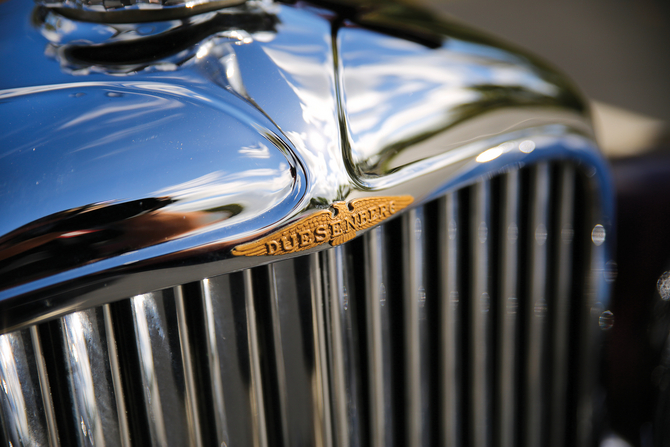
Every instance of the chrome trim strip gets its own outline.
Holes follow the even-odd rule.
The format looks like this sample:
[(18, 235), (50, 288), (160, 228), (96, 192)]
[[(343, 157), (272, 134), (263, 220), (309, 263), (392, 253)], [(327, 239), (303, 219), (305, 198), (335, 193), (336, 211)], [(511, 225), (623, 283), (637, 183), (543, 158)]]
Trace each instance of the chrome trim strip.
[(470, 385), (471, 407), (470, 438), (473, 445), (480, 447), (490, 446), (492, 442), (492, 378), (491, 374), (493, 370), (492, 341), (491, 293), (490, 286), (490, 255), (493, 236), (491, 229), (491, 190), (490, 181), (482, 179), (472, 188), (471, 207), (470, 240), (472, 257), (471, 293), (469, 302), (470, 324), (470, 338), (471, 378)]
[(316, 447), (331, 447), (333, 443), (333, 435), (331, 415), (331, 399), (329, 387), (329, 379), (326, 328), (324, 319), (325, 305), (321, 280), (322, 274), (318, 254), (311, 254), (309, 258), (309, 271), (311, 295), (311, 302), (314, 345), (314, 372), (312, 388), (315, 399), (315, 419)]
[(260, 353), (258, 341), (258, 331), (256, 325), (256, 314), (253, 297), (254, 296), (251, 270), (243, 271), (244, 287), (244, 294), (248, 331), (248, 342), (250, 359), (251, 379), (251, 395), (252, 409), (254, 416), (253, 421), (254, 447), (267, 447), (268, 443), (267, 436), (267, 429), (265, 417), (265, 409), (261, 382)]
[(459, 299), (461, 270), (459, 266), (459, 241), (462, 237), (459, 227), (460, 212), (458, 193), (451, 193), (439, 201), (439, 242), (440, 246), (439, 255), (441, 278), (440, 286), (441, 314), (440, 324), (441, 346), (440, 358), (442, 382), (441, 410), (443, 418), (440, 422), (441, 444), (456, 447), (462, 446), (462, 400), (463, 396), (462, 369), (462, 335), (461, 304)]
[[(212, 292), (213, 286), (210, 279), (205, 279), (200, 282), (201, 297), (204, 317), (203, 321), (205, 337), (206, 352), (212, 396), (213, 416), (216, 441), (217, 445), (229, 445), (229, 437), (225, 406), (225, 397), (222, 380), (223, 376), (222, 371), (222, 365), (218, 342), (219, 335), (224, 341), (227, 337), (223, 332), (224, 328), (221, 328), (221, 332), (217, 331), (216, 316), (222, 317), (215, 310), (212, 297)], [(226, 285), (229, 289), (229, 278), (225, 275)], [(235, 325), (234, 319), (227, 324), (229, 325)], [(223, 288), (222, 284), (217, 284), (219, 290)], [(228, 313), (233, 314), (232, 309)]]
[(573, 281), (572, 268), (574, 220), (575, 168), (570, 165), (564, 165), (559, 168), (558, 179), (560, 183), (558, 187), (559, 195), (556, 201), (558, 210), (554, 238), (554, 249), (556, 254), (555, 281), (555, 290), (552, 319), (551, 380), (551, 397), (549, 407), (550, 414), (549, 435), (549, 442), (551, 447), (562, 447), (565, 443), (565, 434), (567, 403), (569, 366), (570, 362), (569, 354), (570, 318)]
[(116, 338), (114, 334), (110, 305), (103, 305), (102, 308), (104, 323), (104, 328), (107, 339), (107, 345), (110, 369), (111, 373), (113, 390), (115, 398), (117, 415), (118, 416), (120, 441), (122, 447), (130, 447), (130, 430), (128, 425), (126, 408), (124, 398), (123, 388), (120, 370), (118, 355)]
[(518, 433), (517, 434), (518, 412), (517, 365), (520, 354), (519, 342), (520, 320), (518, 315), (519, 299), (518, 280), (519, 256), (520, 194), (520, 186), (519, 171), (515, 169), (506, 174), (502, 180), (502, 194), (500, 236), (500, 294), (498, 298), (498, 326), (496, 348), (499, 352), (496, 378), (498, 391), (495, 404), (497, 437), (501, 447), (512, 447), (517, 445)]
[(422, 242), (415, 235), (415, 222), (419, 219), (417, 215), (417, 209), (413, 209), (402, 216), (403, 238), (403, 261), (404, 288), (403, 299), (404, 318), (405, 390), (406, 436), (405, 445), (422, 446), (424, 438), (422, 415), (422, 397), (421, 381), (422, 377), (421, 352), (421, 340), (419, 308), (418, 302), (419, 298), (420, 276), (421, 272), (420, 267), (422, 263), (421, 254)]
[(141, 377), (144, 403), (148, 418), (148, 429), (152, 446), (167, 446), (167, 437), (158, 384), (155, 371), (151, 329), (148, 322), (147, 301), (152, 302), (155, 308), (155, 301), (151, 293), (131, 298), (132, 311), (138, 355), (141, 367)]
[(324, 273), (326, 296), (326, 318), (330, 359), (329, 364), (331, 382), (330, 386), (333, 408), (334, 444), (339, 446), (346, 447), (350, 444), (347, 414), (347, 404), (345, 383), (343, 335), (340, 311), (340, 296), (342, 277), (341, 265), (342, 247), (339, 246), (325, 252), (322, 256), (326, 268)]
[(136, 337), (137, 351), (141, 368), (142, 396), (147, 417), (149, 437), (152, 445), (160, 446), (171, 445), (195, 445), (195, 428), (188, 423), (188, 403), (184, 370), (184, 360), (181, 354), (181, 342), (179, 331), (169, 331), (173, 327), (178, 327), (176, 304), (173, 300), (175, 290), (167, 290), (136, 296), (131, 299), (131, 304)]
[(426, 233), (425, 210), (423, 206), (411, 210), (402, 217), (403, 236), (404, 286), (403, 301), (405, 334), (404, 332), (405, 352), (405, 379), (407, 435), (406, 444), (419, 446), (431, 444), (431, 427), (430, 400), (432, 392), (431, 387), (430, 366), (432, 361), (430, 349), (431, 339), (428, 310), (433, 300), (428, 289), (425, 256)]
[(384, 362), (381, 305), (381, 287), (383, 287), (383, 265), (384, 261), (383, 248), (383, 225), (373, 231), (368, 233), (364, 237), (366, 268), (365, 283), (366, 291), (365, 295), (366, 303), (366, 339), (369, 364), (368, 382), (370, 415), (370, 435), (371, 445), (375, 447), (387, 446), (391, 443), (391, 439), (387, 439), (387, 425), (390, 425), (391, 415), (387, 414), (385, 402), (391, 397), (386, 393), (389, 386), (385, 381), (385, 371), (392, 365)]
[(354, 309), (357, 304), (355, 299), (352, 274), (347, 271), (345, 260), (347, 246), (338, 246), (326, 252), (325, 257), (327, 281), (326, 288), (328, 292), (327, 302), (330, 336), (331, 370), (331, 393), (333, 405), (333, 413), (335, 439), (334, 444), (340, 446), (358, 446), (362, 445), (360, 424), (362, 415), (359, 405), (360, 393), (358, 389), (362, 384), (358, 382), (357, 346), (358, 340), (354, 335), (356, 323), (352, 314)]
[[(319, 273), (309, 258), (304, 257), (271, 264), (269, 268), (271, 272), (270, 286), (272, 303), (270, 303), (274, 329), (275, 360), (273, 371), (277, 380), (276, 386), (279, 390), (279, 404), (282, 415), (274, 415), (286, 421), (283, 437), (287, 445), (322, 445), (326, 442), (322, 437), (325, 430), (318, 413), (319, 407), (324, 399), (321, 395), (322, 385), (317, 374), (320, 351), (318, 338), (314, 338), (315, 330), (318, 334), (317, 321), (305, 317), (314, 315), (312, 304), (318, 291), (309, 288), (316, 286), (318, 282), (305, 274)], [(301, 420), (300, 425), (291, 421)]]
[(275, 363), (273, 370), (277, 376), (277, 391), (279, 398), (279, 414), (275, 415), (281, 422), (280, 426), (282, 430), (280, 434), (283, 445), (289, 445), (288, 406), (288, 401), (286, 386), (286, 371), (281, 334), (281, 325), (279, 303), (279, 298), (275, 268), (274, 263), (267, 266), (270, 293), (269, 300), (269, 304), (271, 316), (272, 334), (272, 338)]
[(218, 445), (251, 445), (255, 447), (265, 447), (267, 443), (264, 405), (260, 371), (253, 284), (251, 270), (239, 273), (229, 274), (203, 280), (199, 284), (204, 319), (202, 334), (205, 346), (204, 350), (206, 365), (209, 375), (209, 389), (212, 394), (211, 400), (205, 398), (208, 411), (201, 413), (201, 418), (205, 419), (209, 416), (212, 434), (208, 442)]
[(49, 434), (49, 446), (54, 447), (60, 445), (58, 437), (58, 429), (56, 425), (56, 417), (54, 413), (54, 406), (51, 397), (51, 389), (49, 385), (49, 377), (47, 373), (47, 368), (42, 351), (42, 344), (39, 333), (36, 326), (30, 326), (30, 338), (32, 342), (35, 359), (40, 386), (40, 390), (42, 393), (42, 403), (44, 406), (44, 412), (47, 422), (47, 427)]
[(194, 365), (189, 338), (184, 299), (183, 286), (178, 286), (174, 288), (174, 293), (177, 321), (178, 328), (185, 385), (186, 413), (188, 422), (191, 446), (202, 447), (201, 424), (198, 410), (197, 399), (197, 393), (193, 369)]
[(525, 416), (523, 424), (525, 433), (525, 445), (529, 447), (541, 445), (546, 441), (546, 428), (545, 423), (547, 393), (546, 362), (548, 358), (548, 334), (549, 302), (551, 298), (547, 289), (548, 231), (550, 225), (549, 216), (550, 171), (547, 162), (542, 162), (533, 167), (531, 173), (530, 225), (527, 234), (529, 238), (529, 272), (528, 299), (526, 303), (526, 352), (524, 406)]
[(103, 325), (97, 324), (102, 318), (102, 310), (98, 308), (67, 315), (61, 319), (60, 326), (71, 399), (73, 417), (78, 430), (73, 431), (78, 445), (120, 445), (120, 438), (118, 416), (115, 412), (116, 408), (116, 400), (108, 360), (109, 356), (104, 337)]

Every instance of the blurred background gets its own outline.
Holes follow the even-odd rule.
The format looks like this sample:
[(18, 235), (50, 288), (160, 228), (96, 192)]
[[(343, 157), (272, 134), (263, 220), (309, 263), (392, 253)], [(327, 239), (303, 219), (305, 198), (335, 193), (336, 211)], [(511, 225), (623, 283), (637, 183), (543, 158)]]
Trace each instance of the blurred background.
[(540, 55), (569, 75), (592, 102), (592, 111), (600, 145), (609, 157), (620, 158), (655, 149), (668, 142), (668, 124), (670, 120), (670, 2), (659, 0), (571, 0), (554, 1), (519, 0), (418, 0), (424, 5), (467, 22)]

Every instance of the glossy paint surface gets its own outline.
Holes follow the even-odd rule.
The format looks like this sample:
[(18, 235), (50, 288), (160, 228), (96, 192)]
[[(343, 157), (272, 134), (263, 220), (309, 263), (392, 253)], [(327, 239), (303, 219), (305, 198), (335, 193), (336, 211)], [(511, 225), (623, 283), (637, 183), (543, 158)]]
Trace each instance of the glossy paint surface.
[[(559, 74), (523, 54), (501, 47), (459, 26), (407, 9), (405, 25), (383, 6), (364, 14), (346, 9), (254, 3), (179, 20), (132, 24), (95, 24), (78, 21), (19, 0), (0, 3), (0, 39), (13, 38), (13, 45), (0, 47), (0, 59), (8, 62), (0, 74), (0, 165), (0, 306), (3, 329), (149, 291), (274, 260), (230, 257), (230, 249), (337, 200), (376, 195), (412, 194), (417, 204), (493, 171), (543, 158), (573, 158), (593, 167), (606, 216), (610, 216), (609, 187), (578, 96)], [(528, 139), (535, 150), (518, 149)]]

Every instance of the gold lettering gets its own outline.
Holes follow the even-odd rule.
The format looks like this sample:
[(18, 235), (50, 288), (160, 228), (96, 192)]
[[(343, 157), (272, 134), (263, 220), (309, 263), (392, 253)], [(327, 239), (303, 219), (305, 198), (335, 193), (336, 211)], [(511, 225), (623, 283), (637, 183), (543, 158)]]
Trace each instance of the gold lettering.
[(264, 235), (253, 241), (239, 245), (232, 249), (232, 255), (237, 256), (275, 256), (292, 253), (329, 242), (336, 246), (353, 238), (360, 229), (370, 227), (384, 221), (407, 207), (414, 199), (408, 195), (403, 196), (369, 197), (354, 199), (348, 203), (343, 201), (334, 202), (330, 209), (313, 210), (301, 218), (269, 234)]
[(338, 236), (342, 234), (342, 229), (340, 224), (342, 223), (338, 222), (333, 222), (335, 223), (331, 223), (331, 228), (332, 236), (334, 237)]
[(368, 212), (369, 211), (366, 210), (362, 211), (358, 214), (359, 218), (360, 225), (363, 226), (367, 224), (368, 220)]
[(300, 245), (303, 246), (307, 245), (312, 243), (314, 239), (313, 236), (311, 229), (305, 229), (307, 230), (299, 231), (300, 239)]
[(379, 219), (379, 207), (375, 205), (371, 207), (370, 208), (370, 221), (373, 222), (374, 222)]
[(357, 228), (354, 216), (348, 216), (344, 219), (347, 224), (345, 229), (344, 232), (348, 232), (352, 228), (355, 232)]
[(274, 254), (280, 247), (278, 242), (274, 240), (270, 240), (272, 241), (267, 242), (267, 250), (270, 255)]
[(386, 205), (384, 204), (380, 204), (380, 215), (383, 217), (387, 217), (388, 215), (388, 210)]
[[(284, 250), (288, 251), (294, 249), (295, 245), (295, 241), (294, 239), (293, 244), (289, 243), (289, 241), (286, 236), (283, 236), (281, 237)], [(294, 236), (294, 234), (290, 235), (293, 236)]]
[(316, 228), (315, 233), (315, 238), (317, 242), (320, 242), (325, 240), (328, 238), (328, 234), (326, 225), (322, 224)]

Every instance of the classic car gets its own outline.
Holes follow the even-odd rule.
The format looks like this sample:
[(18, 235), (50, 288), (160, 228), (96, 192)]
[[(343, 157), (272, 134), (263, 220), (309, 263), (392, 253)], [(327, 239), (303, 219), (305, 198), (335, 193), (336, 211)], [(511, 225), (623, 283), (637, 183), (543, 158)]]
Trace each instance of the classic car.
[(585, 102), (572, 83), (548, 63), (461, 24), (400, 2), (315, 0), (310, 2), (137, 0), (6, 0), (0, 4), (2, 45), (0, 53), (0, 207), (0, 420), (6, 445), (344, 446), (351, 445), (587, 446), (598, 442), (603, 431), (602, 336), (614, 324), (609, 305), (614, 227), (613, 189), (608, 168), (596, 145)]

